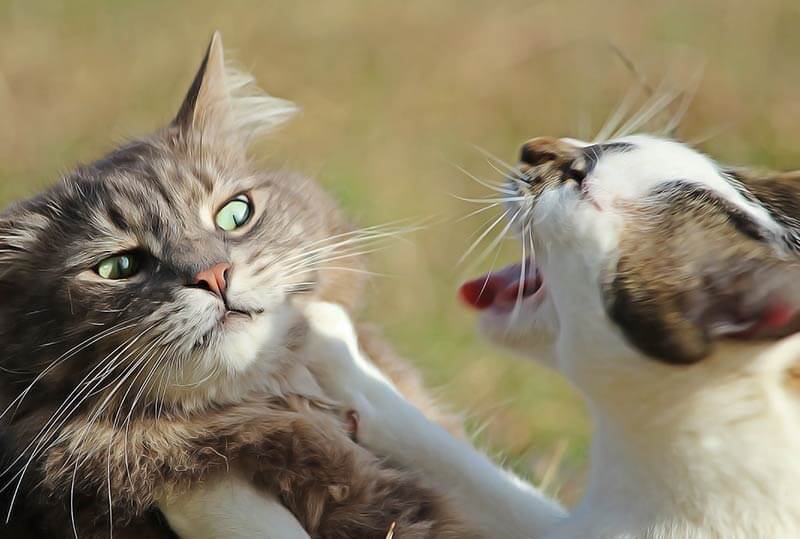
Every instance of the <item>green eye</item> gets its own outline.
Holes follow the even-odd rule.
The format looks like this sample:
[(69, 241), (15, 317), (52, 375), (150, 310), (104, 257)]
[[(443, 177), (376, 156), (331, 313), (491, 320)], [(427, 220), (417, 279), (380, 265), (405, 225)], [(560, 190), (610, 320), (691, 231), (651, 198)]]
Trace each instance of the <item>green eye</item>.
[(122, 254), (109, 257), (101, 261), (95, 268), (96, 273), (102, 278), (115, 280), (128, 278), (134, 275), (139, 270), (139, 262), (137, 258), (134, 254)]
[(247, 196), (242, 194), (237, 196), (226, 203), (217, 213), (215, 217), (215, 223), (221, 230), (228, 231), (232, 231), (237, 229), (244, 225), (250, 217), (252, 212), (252, 204)]

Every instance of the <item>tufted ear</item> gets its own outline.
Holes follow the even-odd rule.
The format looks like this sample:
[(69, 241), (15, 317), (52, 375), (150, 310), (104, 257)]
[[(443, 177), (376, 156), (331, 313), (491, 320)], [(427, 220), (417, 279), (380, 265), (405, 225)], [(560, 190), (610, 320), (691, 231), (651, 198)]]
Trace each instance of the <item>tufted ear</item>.
[(267, 95), (256, 86), (251, 75), (232, 68), (226, 64), (221, 35), (215, 32), (187, 94), (173, 122), (185, 136), (222, 136), (227, 141), (245, 145), (255, 136), (272, 130), (289, 119), (298, 110), (291, 102)]
[(717, 339), (766, 340), (779, 338), (800, 330), (800, 257), (787, 251), (781, 239), (761, 229), (754, 221), (709, 191), (683, 185), (667, 194), (661, 194), (640, 207), (630, 219), (619, 248), (619, 257), (604, 290), (608, 314), (630, 343), (649, 356), (670, 363), (694, 363), (710, 355)]

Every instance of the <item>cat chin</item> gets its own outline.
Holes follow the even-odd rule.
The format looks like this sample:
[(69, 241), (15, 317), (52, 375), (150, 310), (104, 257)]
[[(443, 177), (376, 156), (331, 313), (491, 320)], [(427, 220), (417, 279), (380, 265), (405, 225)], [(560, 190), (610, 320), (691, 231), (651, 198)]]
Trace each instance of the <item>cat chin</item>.
[(526, 359), (532, 359), (543, 363), (549, 366), (554, 366), (553, 349), (557, 333), (557, 322), (553, 305), (546, 295), (543, 299), (535, 298), (525, 299), (516, 310), (505, 310), (489, 309), (482, 311), (478, 319), (478, 329), (481, 335), (492, 343)]
[(254, 391), (266, 390), (274, 393), (280, 391), (274, 386), (276, 378), (282, 376), (291, 364), (291, 355), (288, 351), (293, 345), (293, 341), (302, 333), (295, 330), (302, 325), (302, 318), (297, 308), (287, 301), (248, 320), (234, 320), (230, 327), (222, 329), (217, 340), (201, 351), (196, 351), (193, 357), (186, 360), (180, 373), (180, 381), (171, 385), (166, 391), (165, 398), (187, 410), (201, 409), (213, 404), (239, 401), (246, 395)]

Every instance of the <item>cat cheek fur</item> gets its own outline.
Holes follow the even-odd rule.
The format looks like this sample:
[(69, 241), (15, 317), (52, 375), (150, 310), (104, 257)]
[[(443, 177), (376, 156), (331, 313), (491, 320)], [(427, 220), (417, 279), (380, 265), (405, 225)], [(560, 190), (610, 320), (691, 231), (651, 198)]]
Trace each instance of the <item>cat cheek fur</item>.
[(776, 308), (796, 313), (800, 304), (800, 294), (793, 292), (791, 283), (799, 277), (797, 268), (770, 241), (759, 227), (710, 191), (683, 184), (672, 186), (653, 195), (647, 203), (635, 205), (628, 212), (625, 230), (620, 240), (618, 261), (603, 291), (608, 316), (621, 329), (628, 341), (648, 356), (668, 363), (685, 364), (700, 361), (713, 353), (715, 341), (722, 338), (748, 339), (785, 336), (797, 329), (797, 321), (779, 321), (784, 327), (769, 327)]
[[(544, 271), (545, 298), (537, 308), (524, 300), (513, 317), (499, 316), (489, 308), (481, 314), (482, 330), (498, 343), (536, 356), (538, 339), (520, 338), (520, 333), (539, 334), (547, 327), (558, 348), (572, 348), (575, 341), (593, 340), (624, 355), (678, 364), (695, 363), (713, 354), (714, 343), (723, 338), (747, 339), (783, 337), (800, 326), (800, 320), (784, 320), (800, 309), (800, 296), (790, 284), (799, 277), (792, 252), (796, 252), (799, 227), (794, 216), (798, 210), (798, 174), (758, 174), (723, 169), (701, 153), (674, 141), (639, 135), (591, 146), (566, 139), (537, 138), (524, 145), (520, 165), (507, 184), (516, 193), (506, 205), (523, 242), (534, 244), (537, 264)], [(584, 179), (574, 182), (574, 162), (583, 150), (592, 156), (591, 167), (583, 163)], [(603, 320), (592, 314), (597, 309), (607, 315)]]
[[(154, 504), (164, 492), (177, 497), (233, 467), (279, 499), (316, 537), (384, 537), (394, 520), (397, 534), (410, 537), (469, 537), (447, 500), (410, 471), (391, 468), (352, 442), (337, 410), (309, 376), (298, 350), (305, 334), (296, 304), (324, 299), (354, 310), (360, 302), (364, 276), (358, 241), (376, 237), (353, 231), (335, 204), (313, 180), (299, 175), (258, 170), (246, 155), (253, 137), (273, 129), (295, 111), (292, 105), (256, 90), (250, 76), (226, 68), (220, 37), (216, 34), (174, 122), (152, 135), (121, 146), (102, 159), (79, 168), (42, 194), (14, 205), (0, 216), (0, 368), (0, 404), (5, 411), (0, 428), (5, 488), (0, 491), (0, 508), (11, 509), (12, 525), (28, 523), (34, 537), (76, 528), (80, 537), (119, 536), (168, 537)], [(416, 372), (386, 347), (373, 329), (359, 329), (360, 345), (411, 401), (443, 423), (451, 416), (439, 411), (423, 388)], [(214, 227), (214, 211), (242, 192), (248, 194), (254, 213), (242, 228), (226, 234)], [(101, 259), (133, 249), (142, 256), (140, 274), (110, 282), (91, 272)], [(203, 289), (197, 274), (222, 263), (229, 264), (224, 295)]]

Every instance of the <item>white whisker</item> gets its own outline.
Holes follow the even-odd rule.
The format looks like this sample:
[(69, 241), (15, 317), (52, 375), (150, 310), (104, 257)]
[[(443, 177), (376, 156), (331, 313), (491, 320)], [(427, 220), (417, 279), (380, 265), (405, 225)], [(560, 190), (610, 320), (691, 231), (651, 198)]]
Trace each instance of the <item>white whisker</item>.
[(506, 210), (498, 217), (492, 223), (470, 246), (464, 254), (459, 259), (456, 264), (457, 266), (463, 263), (466, 258), (473, 252), (484, 238), (505, 218), (508, 213), (508, 210)]

